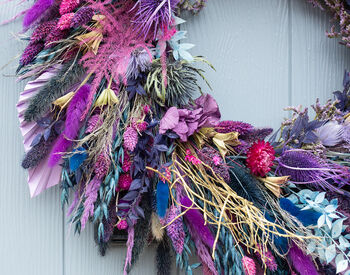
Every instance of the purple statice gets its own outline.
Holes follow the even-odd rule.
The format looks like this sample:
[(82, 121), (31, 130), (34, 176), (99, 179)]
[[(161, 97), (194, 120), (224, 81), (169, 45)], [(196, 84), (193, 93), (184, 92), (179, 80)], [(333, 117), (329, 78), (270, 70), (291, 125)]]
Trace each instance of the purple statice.
[(21, 66), (24, 66), (29, 64), (30, 62), (34, 60), (34, 59), (37, 55), (39, 53), (43, 50), (44, 46), (45, 45), (41, 42), (32, 42), (28, 44), (28, 45), (25, 49), (21, 57), (19, 62)]
[[(206, 146), (205, 146), (198, 152), (198, 156), (201, 161), (213, 169), (214, 173), (218, 176), (222, 177), (226, 183), (230, 181), (230, 177), (228, 167), (226, 166), (222, 163), (222, 159), (220, 156), (218, 151), (210, 147)], [(221, 163), (215, 164), (217, 158), (221, 159)]]
[(139, 0), (134, 8), (138, 6), (138, 10), (135, 15), (133, 22), (135, 25), (135, 29), (145, 37), (153, 30), (153, 38), (155, 38), (159, 29), (164, 28), (170, 25), (173, 19), (172, 15), (175, 8), (179, 0)]
[(149, 71), (149, 70), (151, 66), (152, 56), (145, 49), (141, 48), (137, 49), (135, 49), (131, 54), (126, 74), (127, 79), (131, 78), (133, 79), (137, 79), (140, 74)]
[(308, 151), (300, 149), (285, 150), (277, 160), (278, 166), (275, 172), (281, 176), (290, 176), (291, 183), (300, 184), (312, 184), (317, 187), (321, 187), (323, 189), (330, 189), (336, 192), (337, 188), (332, 183), (341, 186), (349, 184), (348, 180), (350, 176), (350, 172), (349, 168), (345, 167), (329, 162), (318, 157)]
[(56, 27), (58, 20), (53, 20), (45, 22), (44, 22), (37, 26), (34, 30), (31, 36), (30, 41), (33, 42), (38, 42), (45, 39), (50, 32)]
[(167, 224), (172, 223), (166, 227), (167, 233), (172, 242), (173, 247), (177, 254), (182, 254), (183, 249), (184, 247), (185, 235), (182, 218), (180, 217), (175, 220), (174, 220), (180, 213), (180, 211), (176, 206), (172, 205), (169, 209), (167, 214), (166, 221)]
[(82, 7), (75, 13), (70, 25), (72, 28), (76, 28), (84, 25), (88, 23), (92, 18), (94, 14), (94, 10), (90, 7)]
[(342, 142), (343, 140), (344, 126), (334, 121), (330, 121), (315, 130), (315, 133), (322, 145), (329, 147), (335, 146)]
[(249, 133), (253, 131), (254, 128), (253, 127), (251, 124), (239, 121), (220, 121), (216, 127), (215, 128), (216, 131), (220, 133), (238, 132), (240, 135), (244, 135)]

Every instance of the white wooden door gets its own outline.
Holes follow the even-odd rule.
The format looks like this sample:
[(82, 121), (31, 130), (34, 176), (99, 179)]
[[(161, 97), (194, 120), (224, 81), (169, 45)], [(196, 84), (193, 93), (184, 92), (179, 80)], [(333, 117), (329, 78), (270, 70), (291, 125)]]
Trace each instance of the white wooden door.
[[(208, 0), (207, 7), (197, 16), (187, 18), (187, 23), (182, 27), (188, 30), (187, 42), (197, 44), (192, 53), (196, 55), (204, 55), (216, 68), (216, 72), (209, 70), (206, 75), (213, 88), (212, 93), (218, 101), (224, 119), (243, 120), (259, 126), (272, 126), (276, 129), (285, 115), (281, 108), (291, 105), (311, 105), (318, 96), (323, 101), (330, 97), (332, 91), (341, 88), (343, 72), (345, 68), (350, 69), (350, 51), (336, 41), (326, 38), (325, 31), (331, 29), (330, 16), (315, 9), (304, 0)], [(54, 187), (36, 198), (30, 199), (26, 181), (26, 173), (20, 166), (23, 150), (16, 114), (15, 103), (25, 83), (16, 83), (13, 76), (17, 64), (16, 60), (1, 71), (0, 82), (0, 94), (1, 98), (0, 151), (0, 274), (19, 275), (98, 275), (121, 274), (125, 251), (123, 247), (111, 248), (106, 257), (100, 257), (93, 239), (93, 231), (91, 226), (79, 236), (70, 233), (65, 215), (62, 211), (59, 200), (60, 192), (59, 187)], [(0, 67), (13, 59), (25, 47), (25, 42), (16, 41), (13, 34), (21, 31), (21, 23), (16, 21), (0, 28)], [(150, 248), (145, 251), (133, 274), (151, 275), (156, 274), (154, 264), (154, 249)], [(2, 1), (0, 5), (0, 21), (10, 18), (21, 10), (17, 1), (8, 2)]]

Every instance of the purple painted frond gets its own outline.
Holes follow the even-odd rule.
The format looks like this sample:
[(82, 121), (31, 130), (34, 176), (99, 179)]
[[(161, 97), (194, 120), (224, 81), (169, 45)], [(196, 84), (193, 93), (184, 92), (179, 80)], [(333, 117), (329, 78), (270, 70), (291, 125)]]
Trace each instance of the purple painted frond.
[(153, 38), (155, 38), (157, 34), (158, 29), (166, 27), (170, 25), (172, 18), (172, 14), (174, 9), (179, 1), (180, 0), (139, 0), (133, 9), (139, 8), (133, 20), (136, 30), (145, 37), (153, 30)]
[(201, 239), (208, 247), (212, 248), (214, 244), (214, 238), (211, 232), (207, 226), (205, 225), (205, 221), (202, 215), (198, 209), (190, 208), (194, 207), (192, 201), (187, 197), (183, 197), (179, 200), (183, 206), (183, 211), (187, 211), (184, 215), (189, 226), (192, 227), (193, 231), (196, 232)]
[(81, 218), (81, 229), (83, 230), (89, 217), (93, 215), (94, 211), (94, 204), (97, 198), (99, 189), (100, 188), (101, 180), (95, 177), (96, 178), (92, 179), (90, 183), (88, 183), (86, 190), (85, 196), (84, 207), (84, 211)]
[(30, 27), (36, 20), (44, 14), (46, 10), (47, 10), (53, 5), (54, 1), (55, 0), (37, 0), (35, 3), (26, 13), (23, 20), (23, 27), (26, 28)]
[(288, 257), (296, 270), (297, 271), (302, 275), (317, 275), (319, 274), (316, 269), (310, 257), (310, 256), (305, 255), (301, 249), (293, 242), (288, 254)]
[(185, 234), (183, 226), (183, 221), (181, 217), (176, 219), (177, 220), (173, 221), (180, 213), (179, 209), (175, 206), (173, 205), (169, 208), (166, 222), (167, 224), (171, 222), (173, 222), (171, 224), (166, 227), (167, 233), (171, 240), (174, 248), (177, 254), (182, 254), (183, 249), (184, 245)]
[(87, 103), (87, 98), (90, 91), (90, 85), (84, 85), (78, 90), (72, 99), (68, 107), (67, 112), (64, 131), (62, 132), (54, 146), (51, 152), (49, 160), (49, 164), (51, 167), (57, 164), (61, 159), (63, 154), (68, 150), (71, 145), (73, 140), (77, 137), (80, 127), (80, 117), (84, 110)]

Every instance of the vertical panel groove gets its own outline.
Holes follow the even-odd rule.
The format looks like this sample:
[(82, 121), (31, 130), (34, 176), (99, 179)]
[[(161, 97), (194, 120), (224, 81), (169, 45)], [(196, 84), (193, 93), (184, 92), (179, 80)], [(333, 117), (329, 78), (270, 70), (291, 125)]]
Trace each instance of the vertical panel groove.
[[(293, 0), (288, 0), (288, 106), (292, 106), (292, 92), (293, 78), (292, 80), (293, 60), (292, 52), (293, 46), (293, 38), (292, 33), (293, 29), (292, 12), (292, 5), (291, 1)], [(290, 111), (288, 115), (289, 117), (291, 116), (291, 112)]]

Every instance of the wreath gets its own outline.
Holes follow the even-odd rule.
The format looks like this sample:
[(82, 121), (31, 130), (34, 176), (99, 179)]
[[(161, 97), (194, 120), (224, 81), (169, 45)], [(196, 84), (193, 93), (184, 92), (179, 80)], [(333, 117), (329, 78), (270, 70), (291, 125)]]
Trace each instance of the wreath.
[[(60, 185), (62, 205), (69, 204), (68, 214), (76, 232), (80, 233), (90, 221), (96, 226), (96, 241), (103, 256), (115, 232), (127, 232), (124, 274), (129, 273), (137, 261), (142, 250), (151, 240), (157, 244), (156, 261), (158, 274), (169, 274), (173, 257), (181, 269), (188, 274), (201, 265), (204, 274), (322, 274), (349, 273), (350, 239), (350, 206), (349, 202), (350, 164), (350, 75), (345, 71), (343, 91), (334, 92), (334, 97), (323, 105), (318, 101), (312, 107), (316, 114), (314, 119), (309, 118), (307, 109), (288, 107), (293, 114), (276, 132), (269, 128), (257, 128), (245, 122), (220, 120), (220, 112), (216, 102), (209, 94), (203, 93), (197, 82), (198, 78), (205, 78), (203, 70), (196, 67), (194, 63), (203, 62), (211, 66), (203, 57), (193, 57), (188, 50), (194, 45), (180, 42), (186, 37), (186, 32), (177, 27), (185, 21), (180, 18), (182, 12), (199, 13), (206, 0), (37, 0), (32, 7), (24, 12), (23, 28), (31, 31), (28, 37), (29, 43), (20, 58), (17, 72), (19, 79), (31, 79), (20, 96), (17, 108), (26, 152), (22, 162), (23, 168), (28, 169), (28, 182), (31, 196), (35, 196), (51, 186)], [(327, 35), (340, 38), (342, 44), (350, 48), (350, 22), (349, 1), (335, 0), (311, 0), (312, 4), (333, 14), (335, 25)], [(193, 252), (197, 255), (198, 263), (192, 265), (188, 259)], [(198, 90), (202, 93), (198, 98), (194, 98)]]

